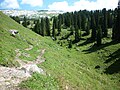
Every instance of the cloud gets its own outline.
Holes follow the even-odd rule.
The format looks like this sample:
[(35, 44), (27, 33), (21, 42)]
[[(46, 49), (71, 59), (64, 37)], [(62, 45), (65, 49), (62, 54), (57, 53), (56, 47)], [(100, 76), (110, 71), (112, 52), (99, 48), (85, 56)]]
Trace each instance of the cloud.
[(118, 0), (98, 0), (94, 1), (86, 0), (80, 0), (75, 2), (74, 1), (73, 5), (69, 6), (68, 2), (67, 1), (59, 2), (55, 2), (48, 6), (49, 9), (52, 10), (58, 10), (69, 11), (73, 11), (78, 10), (76, 11), (80, 10), (84, 10), (85, 9), (90, 10), (94, 10), (98, 9), (96, 10), (105, 8), (108, 9), (115, 9), (117, 6)]
[(54, 10), (68, 10), (69, 8), (67, 1), (62, 1), (64, 2), (55, 2), (48, 6), (49, 9)]
[(19, 4), (17, 0), (3, 0), (5, 1), (1, 2), (0, 7), (3, 8), (12, 9), (16, 9), (20, 8)]
[(40, 6), (40, 8), (43, 4), (43, 0), (22, 0), (21, 4), (27, 4), (32, 6), (33, 7)]

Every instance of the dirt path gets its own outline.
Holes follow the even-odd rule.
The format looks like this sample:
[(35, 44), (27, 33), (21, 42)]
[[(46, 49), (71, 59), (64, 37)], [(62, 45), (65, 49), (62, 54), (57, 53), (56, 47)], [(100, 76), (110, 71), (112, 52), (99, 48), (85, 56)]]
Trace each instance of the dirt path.
[(42, 58), (43, 55), (45, 51), (45, 49), (42, 49), (41, 53), (40, 54), (37, 58), (34, 63), (37, 64), (39, 64), (45, 61), (46, 60)]
[[(20, 67), (14, 68), (12, 68), (0, 66), (0, 90), (18, 90), (16, 87), (23, 81), (28, 79), (30, 76), (31, 78), (31, 76), (33, 72), (37, 72), (42, 74), (46, 74), (45, 73), (43, 70), (43, 69), (40, 68), (36, 65), (45, 61), (45, 59), (42, 59), (42, 57), (45, 51), (45, 49), (42, 49), (41, 53), (40, 54), (35, 61), (31, 62), (33, 61), (29, 61), (25, 62), (19, 59), (19, 58), (21, 55), (21, 53), (19, 49), (18, 49), (14, 51), (16, 52), (15, 62), (16, 60), (20, 65)], [(30, 50), (34, 47), (29, 47), (31, 48), (26, 49), (26, 50)]]

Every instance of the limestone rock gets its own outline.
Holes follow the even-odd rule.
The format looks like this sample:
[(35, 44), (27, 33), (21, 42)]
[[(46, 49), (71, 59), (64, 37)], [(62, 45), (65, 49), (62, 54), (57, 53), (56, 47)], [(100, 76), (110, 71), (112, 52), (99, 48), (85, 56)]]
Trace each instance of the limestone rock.
[(29, 73), (30, 75), (36, 72), (39, 73), (44, 73), (43, 69), (39, 68), (36, 64), (28, 64), (23, 66), (20, 68), (26, 72), (24, 73)]
[(16, 30), (10, 30), (8, 31), (12, 34), (10, 35), (16, 36), (14, 35), (18, 34), (18, 31)]

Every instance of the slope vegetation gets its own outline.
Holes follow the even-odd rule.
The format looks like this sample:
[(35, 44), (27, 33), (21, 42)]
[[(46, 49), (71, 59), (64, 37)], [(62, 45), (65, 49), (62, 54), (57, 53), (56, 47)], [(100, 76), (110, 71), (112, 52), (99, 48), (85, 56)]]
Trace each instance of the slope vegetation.
[[(46, 50), (43, 56), (44, 56), (45, 62), (44, 62), (38, 65), (46, 71), (46, 75), (42, 75), (35, 73), (31, 79), (30, 77), (27, 81), (23, 81), (19, 86), (20, 86), (22, 90), (24, 88), (34, 90), (64, 90), (119, 90), (120, 88), (120, 80), (119, 67), (118, 63), (120, 59), (120, 51), (119, 53), (120, 44), (113, 43), (109, 38), (105, 38), (103, 41), (106, 43), (100, 47), (96, 47), (92, 46), (93, 44), (94, 43), (87, 42), (86, 38), (80, 41), (78, 46), (74, 45), (72, 49), (67, 49), (69, 48), (59, 46), (56, 42), (52, 41), (51, 38), (47, 37), (42, 37), (36, 34), (30, 30), (25, 28), (14, 21), (5, 15), (0, 12), (0, 50), (1, 54), (0, 59), (0, 64), (3, 66), (8, 66), (10, 67), (19, 66), (18, 62), (14, 61), (14, 59), (16, 55), (15, 50), (19, 49), (21, 53), (20, 59), (24, 61), (32, 61), (36, 60), (37, 57), (41, 51), (41, 50), (46, 49)], [(10, 35), (9, 30), (12, 30), (10, 29), (14, 29), (19, 31), (19, 34), (18, 34), (14, 37)], [(28, 49), (31, 44), (34, 47), (30, 50), (25, 50), (27, 47)], [(96, 69), (95, 69), (98, 65), (100, 67)]]

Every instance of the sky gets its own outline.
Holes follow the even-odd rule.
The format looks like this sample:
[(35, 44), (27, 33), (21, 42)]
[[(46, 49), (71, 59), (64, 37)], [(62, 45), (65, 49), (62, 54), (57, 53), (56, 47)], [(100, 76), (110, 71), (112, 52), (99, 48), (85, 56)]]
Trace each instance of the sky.
[(118, 1), (119, 0), (0, 0), (0, 9), (13, 9), (28, 10), (45, 10), (43, 9), (52, 10), (57, 10), (68, 11), (72, 11), (85, 10), (83, 9), (90, 10), (96, 10), (105, 8), (108, 9), (115, 9), (117, 7)]

